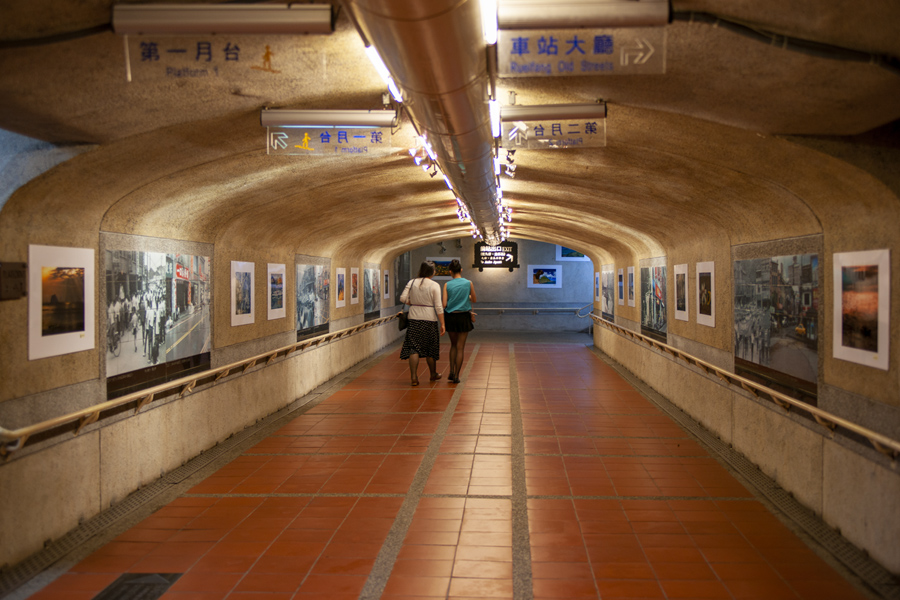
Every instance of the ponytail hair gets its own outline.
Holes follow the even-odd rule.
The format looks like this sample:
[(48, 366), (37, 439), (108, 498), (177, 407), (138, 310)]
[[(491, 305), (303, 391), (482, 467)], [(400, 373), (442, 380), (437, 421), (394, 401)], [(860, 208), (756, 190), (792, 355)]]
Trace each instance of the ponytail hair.
[(422, 262), (418, 273), (417, 278), (428, 278), (434, 275), (435, 271), (435, 266), (434, 262), (426, 260)]
[(462, 265), (458, 259), (453, 259), (449, 265), (449, 269), (452, 274), (456, 274), (461, 273), (462, 269)]

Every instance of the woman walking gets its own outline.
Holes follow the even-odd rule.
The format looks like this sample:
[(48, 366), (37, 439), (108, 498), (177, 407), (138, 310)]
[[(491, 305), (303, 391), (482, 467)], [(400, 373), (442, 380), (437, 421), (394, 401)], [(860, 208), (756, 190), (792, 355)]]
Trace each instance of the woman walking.
[(451, 342), (451, 346), (449, 354), (450, 370), (449, 381), (453, 383), (461, 383), (459, 378), (464, 360), (464, 350), (468, 334), (474, 328), (472, 316), (472, 302), (477, 302), (472, 282), (462, 277), (461, 273), (462, 269), (460, 262), (455, 259), (448, 265), (453, 278), (444, 285), (442, 297), (445, 313), (446, 328)]
[(409, 364), (412, 386), (419, 385), (417, 373), (420, 356), (424, 357), (430, 370), (430, 381), (436, 381), (441, 377), (436, 368), (436, 362), (439, 358), (440, 348), (440, 337), (445, 333), (445, 326), (440, 286), (431, 279), (435, 272), (435, 264), (429, 260), (421, 264), (418, 276), (409, 282), (400, 297), (400, 301), (411, 306), (409, 313), (409, 324), (400, 355), (401, 360), (409, 359)]

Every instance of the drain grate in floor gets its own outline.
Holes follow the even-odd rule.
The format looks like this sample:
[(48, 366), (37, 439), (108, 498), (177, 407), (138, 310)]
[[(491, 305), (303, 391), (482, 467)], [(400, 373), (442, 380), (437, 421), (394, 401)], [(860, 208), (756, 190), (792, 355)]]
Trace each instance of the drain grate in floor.
[(97, 595), (93, 600), (155, 600), (159, 598), (181, 577), (180, 573), (175, 574), (155, 573), (127, 573), (122, 575)]

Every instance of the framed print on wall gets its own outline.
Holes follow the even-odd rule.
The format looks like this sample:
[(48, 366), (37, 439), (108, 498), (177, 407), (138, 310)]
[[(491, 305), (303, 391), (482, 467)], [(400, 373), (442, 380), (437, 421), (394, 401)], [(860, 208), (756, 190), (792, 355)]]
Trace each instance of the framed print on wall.
[(350, 299), (351, 305), (359, 304), (359, 268), (351, 268), (349, 287), (350, 285)]
[(689, 299), (687, 278), (688, 278), (688, 264), (679, 264), (674, 266), (675, 282), (675, 316), (676, 320), (689, 321)]
[(594, 281), (594, 302), (600, 302), (601, 298), (601, 282), (600, 278), (601, 278), (600, 272), (595, 272)]
[(28, 267), (28, 344), (30, 360), (89, 350), (95, 348), (95, 254), (93, 249), (30, 245)]
[(255, 272), (255, 263), (249, 262), (231, 261), (231, 326), (239, 326), (254, 323), (253, 297)]
[(556, 251), (555, 260), (560, 261), (590, 261), (590, 258), (584, 254), (575, 250), (560, 245), (556, 245)]
[(341, 308), (346, 306), (346, 297), (347, 293), (346, 284), (346, 268), (336, 268), (336, 281), (335, 308)]
[(286, 264), (273, 264), (269, 263), (267, 266), (267, 314), (268, 320), (280, 319), (286, 317), (285, 302), (285, 288)]
[(390, 281), (389, 270), (385, 269), (383, 275), (384, 278), (383, 283), (383, 299), (390, 299)]
[(833, 356), (837, 358), (888, 371), (890, 324), (890, 250), (880, 250), (839, 253), (833, 255), (834, 297)]
[(635, 271), (635, 267), (627, 267), (627, 292), (628, 298), (627, 303), (629, 307), (636, 307), (635, 285), (634, 276)]
[(527, 288), (562, 288), (562, 270), (561, 265), (528, 265), (527, 272)]
[(715, 263), (711, 261), (709, 262), (700, 262), (696, 264), (696, 287), (697, 309), (697, 322), (699, 324), (715, 328)]
[(454, 260), (460, 260), (460, 257), (426, 257), (426, 260), (434, 262), (435, 266), (435, 274), (432, 279), (435, 281), (448, 281), (453, 278), (449, 269), (450, 263)]
[(624, 295), (625, 297), (624, 289), (625, 285), (624, 280), (624, 269), (620, 268), (617, 273), (617, 295), (618, 293), (617, 301), (618, 305), (624, 305)]

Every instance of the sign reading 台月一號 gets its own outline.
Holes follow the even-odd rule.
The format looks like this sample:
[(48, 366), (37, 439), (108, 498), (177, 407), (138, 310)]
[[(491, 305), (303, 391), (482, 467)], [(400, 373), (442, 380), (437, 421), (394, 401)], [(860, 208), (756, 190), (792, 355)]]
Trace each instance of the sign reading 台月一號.
[(391, 128), (371, 128), (363, 129), (322, 127), (318, 128), (308, 127), (268, 127), (267, 132), (267, 153), (285, 155), (325, 155), (364, 156), (388, 152), (391, 148)]
[(621, 28), (608, 29), (500, 30), (498, 44), (498, 74), (502, 77), (530, 77), (641, 74), (664, 74), (666, 65), (666, 28)]

